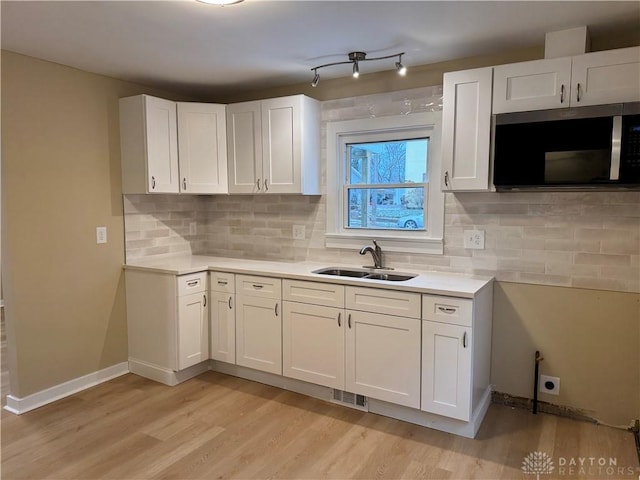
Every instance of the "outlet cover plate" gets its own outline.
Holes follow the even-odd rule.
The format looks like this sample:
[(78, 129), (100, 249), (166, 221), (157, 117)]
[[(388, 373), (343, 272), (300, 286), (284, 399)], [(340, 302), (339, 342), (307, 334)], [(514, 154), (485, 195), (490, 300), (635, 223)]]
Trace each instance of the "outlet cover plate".
[(306, 231), (305, 225), (293, 225), (293, 239), (298, 240), (303, 240), (305, 239)]
[[(544, 375), (540, 375), (539, 382), (539, 392), (554, 395), (559, 395), (560, 389), (560, 377), (555, 377)], [(553, 384), (552, 388), (548, 388), (547, 381)]]
[(485, 230), (464, 230), (463, 234), (464, 236), (464, 249), (485, 249)]
[(107, 227), (103, 226), (101, 227), (96, 227), (96, 243), (99, 244), (106, 244), (107, 242)]

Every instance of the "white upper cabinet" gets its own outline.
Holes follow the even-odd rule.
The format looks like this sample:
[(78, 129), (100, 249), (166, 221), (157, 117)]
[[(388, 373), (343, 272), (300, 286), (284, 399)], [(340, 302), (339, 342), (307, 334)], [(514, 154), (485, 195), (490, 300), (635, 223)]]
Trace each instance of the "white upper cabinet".
[(206, 194), (219, 194), (228, 193), (226, 147), (226, 114), (225, 105), (199, 103), (177, 102), (178, 145), (180, 182), (180, 189), (181, 193)]
[(621, 49), (589, 53), (582, 55), (504, 65), (494, 67), (493, 114), (502, 113), (614, 103), (636, 101), (640, 101), (640, 46)]
[(177, 135), (177, 119), (175, 103), (170, 101), (144, 95), (119, 99), (123, 193), (178, 193), (179, 186)]
[(442, 185), (444, 191), (485, 191), (489, 189), (489, 179), (491, 122), (492, 67), (446, 73), (444, 77), (442, 127)]
[(511, 112), (546, 109), (564, 107), (568, 107), (570, 102), (571, 74), (571, 57), (561, 57), (563, 58), (548, 59), (504, 65), (494, 67), (493, 108), (493, 114)]
[(229, 186), (229, 193), (293, 193), (314, 195), (320, 193), (320, 115), (319, 102), (303, 95), (292, 96), (227, 105), (227, 131)]
[(572, 64), (572, 82), (576, 89), (572, 96), (572, 105), (590, 105), (626, 102), (640, 101), (640, 46), (608, 51), (596, 52), (574, 57)]
[(120, 99), (120, 127), (123, 194), (161, 193), (181, 193), (208, 194), (228, 192), (226, 153), (226, 118), (225, 105), (175, 102), (145, 95)]

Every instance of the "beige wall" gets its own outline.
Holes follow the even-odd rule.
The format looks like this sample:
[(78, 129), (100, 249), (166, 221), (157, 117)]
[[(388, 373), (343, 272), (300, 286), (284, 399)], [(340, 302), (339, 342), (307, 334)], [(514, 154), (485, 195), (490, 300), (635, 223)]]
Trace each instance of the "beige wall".
[[(11, 394), (21, 397), (127, 360), (127, 345), (124, 288), (121, 268), (124, 258), (117, 98), (143, 92), (143, 87), (2, 51), (2, 208), (3, 282), (9, 352)], [(107, 226), (109, 243), (96, 245), (96, 226)]]

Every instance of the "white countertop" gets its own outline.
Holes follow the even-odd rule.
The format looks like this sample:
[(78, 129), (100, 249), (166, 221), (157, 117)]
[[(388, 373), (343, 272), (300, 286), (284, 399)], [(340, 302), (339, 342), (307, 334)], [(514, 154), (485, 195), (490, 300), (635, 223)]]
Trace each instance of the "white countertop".
[(447, 273), (422, 271), (415, 269), (396, 271), (379, 270), (378, 272), (393, 273), (409, 273), (418, 275), (409, 280), (398, 282), (316, 274), (312, 271), (328, 267), (335, 267), (349, 269), (360, 268), (354, 265), (324, 264), (309, 262), (263, 261), (209, 256), (182, 255), (155, 259), (139, 259), (125, 264), (124, 269), (149, 271), (166, 274), (181, 275), (211, 270), (243, 274), (269, 276), (301, 280), (321, 281), (327, 283), (380, 288), (467, 298), (474, 298), (479, 291), (492, 283), (493, 278), (489, 277)]

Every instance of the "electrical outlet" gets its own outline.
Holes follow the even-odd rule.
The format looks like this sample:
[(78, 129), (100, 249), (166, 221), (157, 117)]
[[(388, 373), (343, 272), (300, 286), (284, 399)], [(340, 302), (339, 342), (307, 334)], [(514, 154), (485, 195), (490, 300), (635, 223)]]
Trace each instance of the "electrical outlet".
[(107, 227), (96, 227), (96, 243), (99, 244), (103, 244), (107, 243)]
[(303, 240), (305, 239), (306, 231), (305, 225), (293, 225), (293, 239), (299, 240)]
[(485, 234), (484, 230), (466, 230), (463, 232), (464, 236), (464, 249), (485, 249)]
[(189, 235), (194, 236), (192, 235), (197, 235), (197, 223), (195, 222), (190, 222), (189, 225)]
[(559, 395), (560, 389), (560, 378), (544, 375), (540, 375), (539, 384), (539, 392), (554, 395)]

